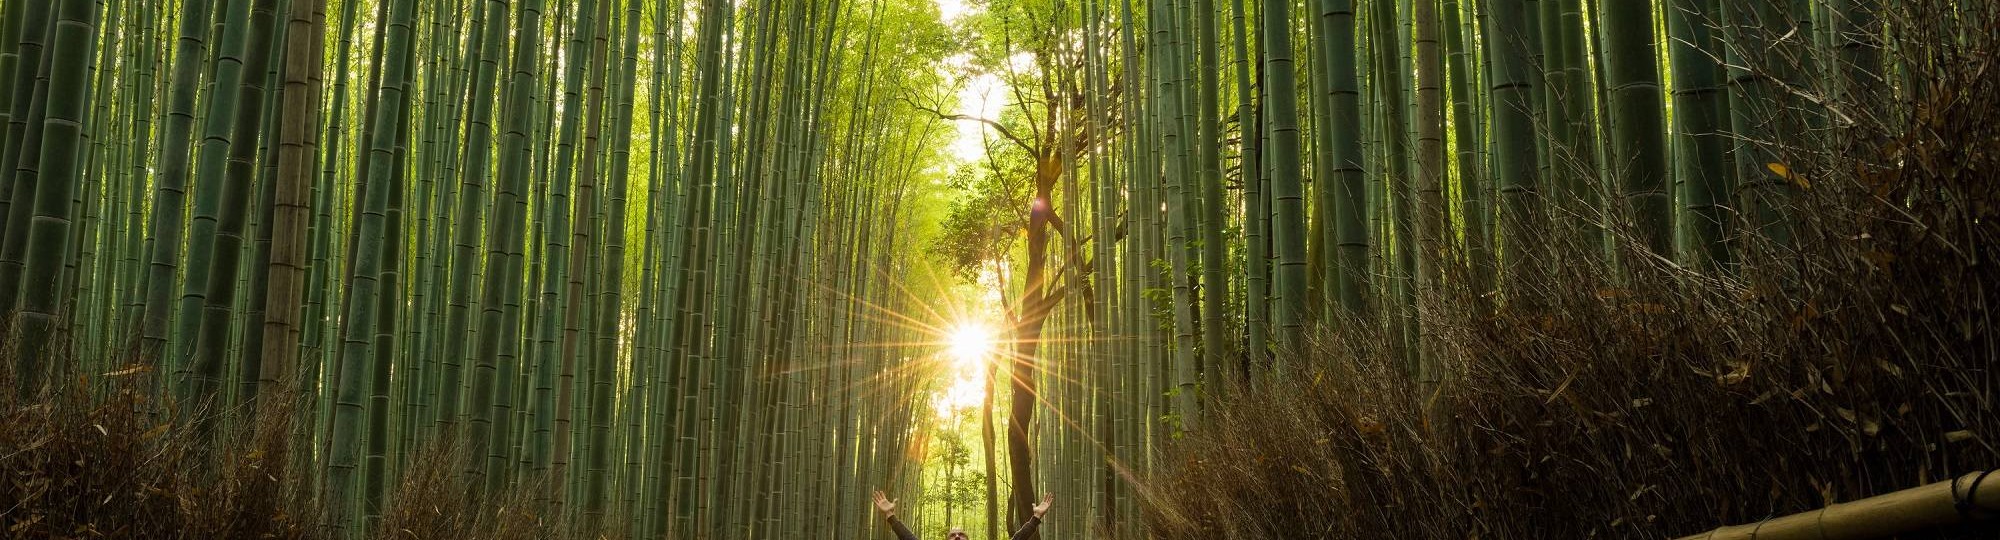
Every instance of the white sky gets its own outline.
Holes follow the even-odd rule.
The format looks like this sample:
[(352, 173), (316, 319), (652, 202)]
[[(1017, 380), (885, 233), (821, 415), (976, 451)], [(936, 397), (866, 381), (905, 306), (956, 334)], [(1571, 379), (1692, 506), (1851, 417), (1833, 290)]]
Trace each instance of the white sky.
[[(985, 118), (997, 118), (1004, 103), (1005, 84), (995, 75), (981, 73), (966, 78), (959, 92), (960, 114)], [(957, 136), (950, 148), (951, 154), (967, 163), (973, 163), (983, 158), (985, 153), (984, 132), (988, 127), (984, 123), (973, 121), (959, 121), (957, 125)]]
[[(946, 58), (942, 64), (947, 76), (960, 81), (958, 114), (997, 120), (1002, 111), (1008, 104), (1008, 86), (999, 76), (989, 73), (972, 73), (969, 67), (970, 59), (965, 53)], [(988, 126), (981, 122), (965, 120), (957, 123), (957, 136), (949, 148), (950, 154), (965, 164), (975, 163), (984, 157)], [(1010, 67), (1018, 72), (1034, 68), (1034, 55), (1023, 52), (1009, 57)], [(958, 0), (938, 0), (941, 4)]]
[(934, 0), (940, 12), (941, 20), (948, 24), (953, 23), (972, 8), (966, 5), (965, 0)]
[[(946, 58), (941, 67), (945, 75), (959, 82), (959, 114), (985, 118), (996, 118), (1004, 105), (1005, 86), (998, 77), (990, 74), (972, 74), (969, 68), (970, 59), (965, 53)], [(983, 158), (985, 153), (984, 136), (985, 124), (973, 121), (959, 121), (956, 126), (956, 136), (949, 148), (950, 154), (960, 160), (960, 165), (972, 164)], [(955, 24), (960, 18), (979, 9), (978, 5), (968, 5), (968, 0), (934, 0), (940, 14), (941, 21), (948, 25)]]

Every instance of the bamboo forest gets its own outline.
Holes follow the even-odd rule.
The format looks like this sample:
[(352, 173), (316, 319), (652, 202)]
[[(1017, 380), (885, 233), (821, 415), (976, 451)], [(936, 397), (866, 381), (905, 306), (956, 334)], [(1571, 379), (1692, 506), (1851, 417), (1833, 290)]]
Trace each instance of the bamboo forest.
[(2000, 408), (2000, 0), (0, 0), (0, 538), (917, 540), (1448, 539), (1971, 539), (2000, 537)]

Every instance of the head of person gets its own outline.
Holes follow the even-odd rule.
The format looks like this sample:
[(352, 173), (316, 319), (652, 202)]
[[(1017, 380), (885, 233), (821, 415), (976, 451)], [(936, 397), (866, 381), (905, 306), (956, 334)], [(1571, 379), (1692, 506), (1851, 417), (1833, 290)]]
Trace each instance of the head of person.
[(947, 540), (968, 540), (969, 537), (965, 531), (961, 528), (951, 528), (946, 536)]

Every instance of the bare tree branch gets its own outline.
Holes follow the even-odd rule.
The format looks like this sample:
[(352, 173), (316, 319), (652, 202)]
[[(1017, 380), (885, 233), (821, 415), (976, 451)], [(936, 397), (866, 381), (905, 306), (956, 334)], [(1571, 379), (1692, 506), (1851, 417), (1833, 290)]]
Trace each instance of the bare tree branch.
[(927, 107), (906, 97), (898, 96), (901, 100), (910, 104), (913, 108), (936, 115), (940, 119), (955, 121), (972, 121), (982, 123), (991, 127), (1004, 137), (1031, 155), (1038, 155), (1037, 150), (1027, 141), (1018, 136), (998, 121), (982, 117), (960, 114), (950, 114), (931, 107)]

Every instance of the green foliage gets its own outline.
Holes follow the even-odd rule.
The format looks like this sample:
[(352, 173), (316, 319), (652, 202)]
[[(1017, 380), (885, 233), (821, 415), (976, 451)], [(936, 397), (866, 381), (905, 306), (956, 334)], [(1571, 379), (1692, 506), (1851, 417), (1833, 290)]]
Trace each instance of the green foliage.
[(951, 202), (940, 233), (926, 249), (929, 254), (965, 279), (976, 279), (984, 265), (1010, 253), (1027, 221), (1019, 202), (1028, 198), (1026, 183), (997, 172), (990, 173), (967, 167), (956, 170), (949, 178), (948, 186), (959, 195)]

